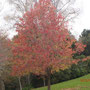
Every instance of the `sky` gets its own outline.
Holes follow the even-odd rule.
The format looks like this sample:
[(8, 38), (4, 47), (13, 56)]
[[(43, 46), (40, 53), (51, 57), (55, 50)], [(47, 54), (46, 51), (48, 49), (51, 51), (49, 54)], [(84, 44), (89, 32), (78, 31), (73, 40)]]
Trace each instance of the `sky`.
[[(82, 24), (84, 20), (83, 19), (84, 16), (85, 18), (84, 13), (84, 7), (83, 3), (85, 0), (76, 0), (75, 5), (74, 7), (79, 9), (79, 14), (76, 18), (75, 16), (74, 22), (71, 22), (72, 26), (71, 25), (72, 29), (71, 32), (76, 36), (74, 37), (79, 38), (79, 35), (81, 35), (81, 33), (85, 27), (84, 28)], [(90, 0), (87, 0), (88, 1)], [(84, 2), (84, 4), (85, 4), (85, 3)]]
[(76, 37), (77, 39), (83, 30), (84, 29), (90, 29), (90, 0), (77, 0), (75, 4), (79, 9), (80, 7), (80, 12), (78, 17), (76, 17), (75, 22), (73, 24), (73, 33)]
[[(80, 11), (79, 15), (76, 17), (72, 23), (72, 28), (71, 33), (72, 31), (73, 35), (75, 35), (75, 36), (78, 40), (79, 36), (83, 30), (84, 29), (90, 29), (90, 0), (76, 0), (75, 4), (74, 2), (74, 7), (79, 9)], [(12, 8), (7, 2), (7, 0), (0, 0), (0, 8), (3, 9), (0, 13), (0, 27), (4, 27), (2, 26), (6, 27), (4, 28), (8, 27), (8, 23), (6, 23), (3, 19), (3, 18), (6, 14), (10, 13), (11, 10), (13, 12)], [(9, 33), (8, 33), (10, 38), (12, 38), (14, 34), (17, 34), (13, 31), (9, 31)]]

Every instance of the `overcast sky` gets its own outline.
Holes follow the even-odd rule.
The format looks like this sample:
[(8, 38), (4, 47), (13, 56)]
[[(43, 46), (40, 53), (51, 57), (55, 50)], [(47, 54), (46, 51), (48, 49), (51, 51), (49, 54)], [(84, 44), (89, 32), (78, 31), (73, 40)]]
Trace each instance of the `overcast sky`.
[(73, 34), (77, 37), (80, 35), (84, 28), (85, 29), (90, 29), (90, 0), (76, 0), (78, 1), (74, 4), (79, 8), (80, 8), (80, 12), (79, 16), (78, 16), (73, 24)]
[[(75, 4), (75, 8), (79, 8), (80, 9), (80, 13), (78, 17), (77, 16), (74, 22), (73, 21), (72, 28), (73, 28), (72, 32), (75, 36), (77, 39), (83, 30), (84, 29), (90, 29), (90, 0), (76, 0)], [(3, 21), (3, 16), (4, 16), (9, 13), (10, 10), (13, 10), (9, 7), (12, 7), (8, 5), (10, 4), (5, 3), (8, 1), (6, 0), (0, 0), (1, 4), (0, 2), (0, 7), (5, 9), (0, 13), (1, 17), (0, 15), (0, 27), (3, 27), (4, 25), (8, 26), (8, 23), (5, 23), (4, 19)], [(10, 32), (10, 37), (12, 37), (15, 33), (16, 32), (11, 33), (13, 32)]]

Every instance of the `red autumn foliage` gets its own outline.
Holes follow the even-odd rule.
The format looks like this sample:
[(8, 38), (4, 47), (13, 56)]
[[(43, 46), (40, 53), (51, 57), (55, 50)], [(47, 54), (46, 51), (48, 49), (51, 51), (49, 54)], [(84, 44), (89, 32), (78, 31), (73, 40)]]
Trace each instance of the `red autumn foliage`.
[(81, 43), (75, 43), (76, 47), (76, 49), (74, 52), (71, 47), (71, 46), (76, 40), (70, 36), (67, 26), (67, 24), (64, 20), (64, 18), (61, 13), (58, 13), (58, 14), (55, 12), (56, 8), (54, 7), (50, 1), (51, 0), (40, 0), (39, 2), (35, 4), (34, 8), (30, 10), (30, 12), (25, 13), (25, 15), (20, 19), (21, 21), (21, 23), (18, 23), (17, 26), (18, 37), (14, 40), (12, 49), (14, 57), (14, 62), (15, 64), (13, 70), (14, 68), (14, 73), (16, 69), (18, 71), (16, 72), (21, 72), (25, 70), (25, 71), (29, 71), (29, 72), (34, 70), (35, 68), (35, 71), (38, 75), (39, 73), (43, 74), (46, 74), (46, 69), (50, 67), (51, 69), (52, 67), (52, 71), (55, 69), (63, 69), (65, 65), (66, 66), (70, 64), (71, 64), (71, 59), (73, 54), (77, 52), (80, 52), (84, 50), (84, 45)]
[(73, 38), (71, 38), (68, 28), (67, 22), (64, 21), (64, 18), (61, 13), (56, 13), (56, 9), (52, 4), (50, 0), (39, 0), (39, 2), (35, 4), (34, 8), (33, 8), (23, 16), (24, 17), (20, 19), (21, 21), (21, 22), (17, 24), (17, 28), (18, 36), (13, 41), (12, 49), (13, 55), (13, 75), (22, 75), (27, 74), (30, 72), (32, 72), (39, 75), (46, 75), (48, 76), (55, 71), (59, 70), (60, 69), (64, 69), (71, 65), (71, 64), (76, 61), (72, 61), (72, 56), (74, 53), (83, 51), (84, 46), (80, 43), (76, 43), (76, 48), (74, 51), (71, 46), (75, 42), (77, 41)]

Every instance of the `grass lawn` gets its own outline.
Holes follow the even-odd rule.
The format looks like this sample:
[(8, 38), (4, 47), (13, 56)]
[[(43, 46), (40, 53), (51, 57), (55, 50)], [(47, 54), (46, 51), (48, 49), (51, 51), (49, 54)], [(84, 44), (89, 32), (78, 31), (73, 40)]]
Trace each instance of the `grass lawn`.
[[(52, 85), (51, 86), (51, 90), (90, 90), (90, 74), (89, 74), (87, 75), (86, 75), (82, 77), (75, 79), (67, 81), (60, 83)], [(47, 87), (42, 87), (40, 88), (36, 88), (31, 90), (47, 90)]]

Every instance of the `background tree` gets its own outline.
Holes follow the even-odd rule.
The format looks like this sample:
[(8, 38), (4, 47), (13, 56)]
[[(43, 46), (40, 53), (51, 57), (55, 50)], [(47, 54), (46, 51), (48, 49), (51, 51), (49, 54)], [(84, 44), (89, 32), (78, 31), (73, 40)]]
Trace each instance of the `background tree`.
[(6, 78), (9, 74), (9, 70), (10, 70), (8, 58), (10, 54), (10, 48), (8, 44), (9, 40), (7, 38), (4, 34), (0, 33), (0, 88), (1, 90), (5, 90), (5, 87), (4, 82)]
[(83, 53), (81, 53), (87, 56), (89, 56), (90, 54), (90, 30), (84, 29), (80, 37), (80, 41), (81, 40), (83, 44), (86, 44), (86, 47)]

